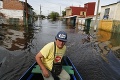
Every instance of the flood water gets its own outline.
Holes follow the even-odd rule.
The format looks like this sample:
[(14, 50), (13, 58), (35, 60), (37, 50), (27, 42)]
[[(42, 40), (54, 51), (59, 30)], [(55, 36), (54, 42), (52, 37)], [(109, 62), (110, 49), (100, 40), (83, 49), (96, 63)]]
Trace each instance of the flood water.
[(99, 31), (95, 33), (92, 32), (90, 37), (90, 41), (86, 40), (86, 38), (87, 34), (77, 28), (72, 28), (69, 26), (67, 26), (61, 21), (52, 22), (46, 19), (42, 21), (42, 25), (39, 25), (42, 27), (38, 27), (40, 26), (36, 24), (39, 22), (37, 22), (33, 25), (35, 26), (29, 26), (29, 28), (13, 26), (9, 27), (7, 26), (3, 26), (0, 30), (0, 80), (18, 80), (21, 76), (26, 70), (29, 67), (33, 64), (35, 60), (35, 56), (43, 46), (49, 42), (54, 41), (55, 39), (55, 35), (56, 35), (58, 31), (62, 30), (68, 33), (68, 42), (66, 43), (67, 47), (66, 55), (69, 56), (72, 61), (76, 67), (80, 74), (83, 78), (83, 80), (120, 80), (120, 35), (117, 33), (111, 33), (103, 31)]

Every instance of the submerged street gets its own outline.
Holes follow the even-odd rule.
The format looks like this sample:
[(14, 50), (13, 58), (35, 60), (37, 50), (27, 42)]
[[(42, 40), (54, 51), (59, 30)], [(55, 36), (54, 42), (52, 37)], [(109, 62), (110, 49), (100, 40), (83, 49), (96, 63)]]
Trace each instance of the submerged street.
[(56, 33), (61, 30), (67, 32), (68, 36), (68, 42), (66, 43), (67, 47), (66, 55), (69, 56), (72, 61), (79, 72), (83, 79), (84, 80), (120, 80), (120, 38), (119, 34), (106, 32), (104, 31), (100, 31), (98, 30), (97, 32), (89, 31), (90, 33), (90, 40), (88, 41), (86, 37), (88, 35), (78, 28), (81, 26), (74, 28), (67, 26), (61, 21), (52, 22), (46, 19), (42, 20), (42, 24), (38, 26), (38, 21), (32, 26), (28, 26), (29, 28), (13, 26), (3, 26), (0, 30), (0, 37), (1, 35), (0, 44), (0, 80), (18, 80), (27, 69), (33, 64), (35, 60), (35, 56), (43, 46), (49, 42), (54, 41)]

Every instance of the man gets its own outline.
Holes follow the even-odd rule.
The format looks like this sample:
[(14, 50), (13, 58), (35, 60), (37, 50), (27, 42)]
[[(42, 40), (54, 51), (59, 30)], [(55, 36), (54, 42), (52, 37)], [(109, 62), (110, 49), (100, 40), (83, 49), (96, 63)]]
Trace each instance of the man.
[[(53, 62), (54, 60), (57, 64), (57, 62), (61, 62), (63, 56), (66, 50), (66, 48), (65, 44), (67, 41), (67, 33), (63, 31), (60, 31), (60, 33), (59, 31), (55, 37), (55, 45), (54, 42), (51, 42), (45, 45), (36, 56), (36, 58), (35, 56), (36, 60), (42, 71), (42, 73), (44, 80), (54, 80), (53, 75), (52, 77), (51, 71), (53, 66)], [(61, 72), (58, 76), (59, 78), (61, 80), (70, 80), (70, 76), (63, 68)]]

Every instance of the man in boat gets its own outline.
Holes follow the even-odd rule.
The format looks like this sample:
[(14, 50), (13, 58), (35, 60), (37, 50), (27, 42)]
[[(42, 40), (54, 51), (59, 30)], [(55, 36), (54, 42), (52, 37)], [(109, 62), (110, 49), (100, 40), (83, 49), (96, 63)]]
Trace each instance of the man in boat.
[[(53, 42), (51, 42), (45, 45), (36, 56), (36, 58), (35, 56), (36, 60), (42, 71), (42, 73), (44, 80), (70, 80), (70, 76), (63, 68), (61, 71), (59, 75), (54, 75), (52, 74), (53, 66), (54, 63), (61, 63), (62, 61), (62, 59), (66, 51), (66, 47), (65, 44), (67, 41), (67, 33), (63, 31), (60, 31), (60, 33), (59, 31), (55, 37), (55, 41)], [(58, 79), (55, 79), (56, 78)]]

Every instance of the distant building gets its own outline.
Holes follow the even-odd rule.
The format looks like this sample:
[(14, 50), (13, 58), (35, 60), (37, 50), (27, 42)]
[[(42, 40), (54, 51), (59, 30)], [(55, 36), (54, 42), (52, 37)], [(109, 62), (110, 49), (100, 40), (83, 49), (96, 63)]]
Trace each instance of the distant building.
[(25, 25), (26, 17), (26, 13), (28, 17), (27, 16), (28, 20), (28, 24), (31, 24), (33, 21), (33, 14), (34, 14), (32, 6), (30, 6), (27, 2), (27, 12), (26, 9), (26, 3), (18, 0), (0, 0), (0, 13), (4, 14), (4, 16), (8, 21), (10, 24), (18, 24)]
[[(88, 3), (84, 4), (84, 7), (75, 7), (75, 6), (71, 6), (66, 8), (66, 16), (64, 17), (66, 19), (66, 23), (67, 25), (73, 25), (75, 27), (75, 24), (82, 24), (83, 25), (84, 24), (83, 22), (85, 22), (85, 18), (87, 18), (87, 20), (88, 20), (88, 18), (90, 17), (90, 19), (92, 19), (91, 16), (94, 16), (94, 11), (95, 11), (95, 4), (96, 4), (96, 2), (88, 2)], [(89, 22), (89, 25), (91, 21)], [(79, 19), (78, 19), (79, 18)], [(88, 22), (88, 21), (87, 21)], [(90, 25), (89, 26), (90, 26)]]
[(75, 15), (79, 17), (84, 18), (88, 16), (93, 16), (94, 14), (95, 8), (95, 4), (97, 3), (93, 2), (89, 2), (89, 3), (84, 4), (84, 7), (79, 7), (71, 6), (66, 8), (66, 16), (74, 16)]
[(120, 6), (120, 2), (115, 2), (117, 3), (113, 3), (108, 5), (101, 6), (101, 10), (100, 19), (102, 20), (103, 19), (116, 20), (120, 20), (120, 8), (119, 10)]

